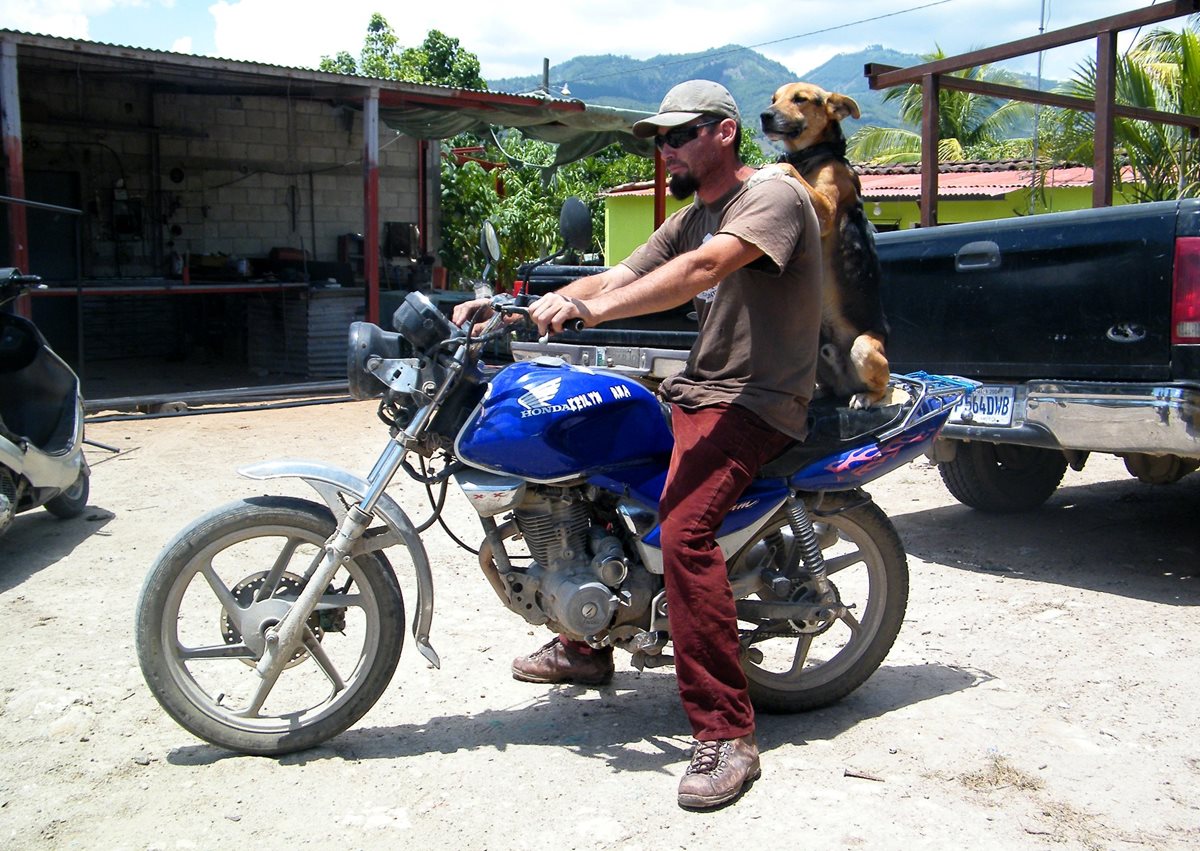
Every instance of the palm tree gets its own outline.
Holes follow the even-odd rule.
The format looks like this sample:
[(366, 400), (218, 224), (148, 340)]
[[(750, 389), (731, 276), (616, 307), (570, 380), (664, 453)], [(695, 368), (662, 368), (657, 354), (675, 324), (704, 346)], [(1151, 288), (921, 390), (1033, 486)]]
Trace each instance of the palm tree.
[[(1032, 113), (1031, 105), (945, 88), (939, 91), (939, 161), (1006, 158), (1029, 155), (1032, 143), (1026, 138), (1012, 138), (1014, 131), (1025, 124)], [(918, 130), (869, 126), (855, 133), (848, 142), (848, 156), (855, 161), (867, 161), (887, 164), (919, 162), (921, 154), (920, 132), (923, 110), (921, 84), (887, 90), (884, 101), (900, 100), (900, 119)], [(1019, 78), (1005, 70), (984, 65), (953, 72), (953, 76), (971, 80), (1019, 86)], [(921, 57), (927, 62), (947, 58), (938, 46), (933, 53)]]
[[(1140, 40), (1116, 64), (1116, 98), (1118, 103), (1180, 114), (1200, 115), (1200, 18), (1193, 16), (1184, 30), (1156, 29)], [(1139, 201), (1163, 200), (1200, 195), (1200, 141), (1188, 128), (1117, 117), (1114, 121), (1115, 159), (1132, 170), (1135, 178), (1128, 191)], [(1094, 114), (1056, 109), (1052, 114), (1052, 128), (1047, 144), (1052, 153), (1062, 159), (1089, 161), (1093, 158)], [(1096, 62), (1090, 59), (1078, 68), (1075, 78), (1059, 89), (1062, 93), (1094, 100), (1096, 85)]]

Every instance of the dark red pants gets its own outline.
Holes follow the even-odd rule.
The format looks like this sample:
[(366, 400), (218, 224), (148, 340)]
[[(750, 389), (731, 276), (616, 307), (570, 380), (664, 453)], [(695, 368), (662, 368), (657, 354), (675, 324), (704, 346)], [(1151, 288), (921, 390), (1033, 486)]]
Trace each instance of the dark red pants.
[(793, 440), (764, 423), (757, 415), (737, 405), (721, 404), (690, 411), (673, 408), (674, 451), (660, 506), (668, 612), (678, 685), (682, 702), (697, 741), (737, 738), (754, 731), (754, 715), (740, 661), (735, 603), (728, 579), (725, 560), (716, 542), (716, 530), (763, 464), (776, 456)]
[[(659, 509), (669, 618), (677, 681), (682, 703), (697, 741), (738, 738), (754, 731), (754, 715), (740, 661), (736, 611), (724, 558), (716, 542), (716, 530), (763, 464), (777, 456), (793, 439), (773, 429), (750, 411), (737, 405), (719, 404), (690, 411), (674, 406), (672, 418), (675, 445)], [(559, 638), (582, 653), (594, 652), (585, 643)]]

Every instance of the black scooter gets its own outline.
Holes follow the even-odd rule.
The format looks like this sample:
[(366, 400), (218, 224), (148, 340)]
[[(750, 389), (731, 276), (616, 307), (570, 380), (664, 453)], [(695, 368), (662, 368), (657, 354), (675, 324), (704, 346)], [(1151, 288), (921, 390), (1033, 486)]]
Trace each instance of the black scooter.
[(62, 519), (80, 516), (88, 501), (90, 471), (83, 454), (83, 408), (79, 380), (67, 364), (55, 354), (33, 322), (7, 311), (7, 306), (41, 281), (37, 276), (23, 275), (16, 268), (0, 268), (0, 536), (7, 530), (16, 514), (42, 506)]

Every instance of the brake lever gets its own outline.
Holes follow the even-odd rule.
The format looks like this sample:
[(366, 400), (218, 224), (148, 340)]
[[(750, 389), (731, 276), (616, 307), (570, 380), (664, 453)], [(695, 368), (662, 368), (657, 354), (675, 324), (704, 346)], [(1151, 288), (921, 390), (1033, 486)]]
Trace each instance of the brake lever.
[[(566, 331), (579, 332), (585, 329), (585, 325), (584, 320), (578, 318), (567, 321), (563, 326), (562, 331)], [(548, 330), (545, 334), (538, 338), (538, 343), (544, 345), (548, 343), (552, 333)]]

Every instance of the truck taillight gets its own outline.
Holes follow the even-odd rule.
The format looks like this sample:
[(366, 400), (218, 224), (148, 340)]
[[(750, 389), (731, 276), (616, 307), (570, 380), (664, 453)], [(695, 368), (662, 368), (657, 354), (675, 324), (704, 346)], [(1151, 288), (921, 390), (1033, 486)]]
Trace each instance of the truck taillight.
[(1181, 237), (1176, 240), (1172, 310), (1171, 344), (1200, 344), (1200, 237)]

